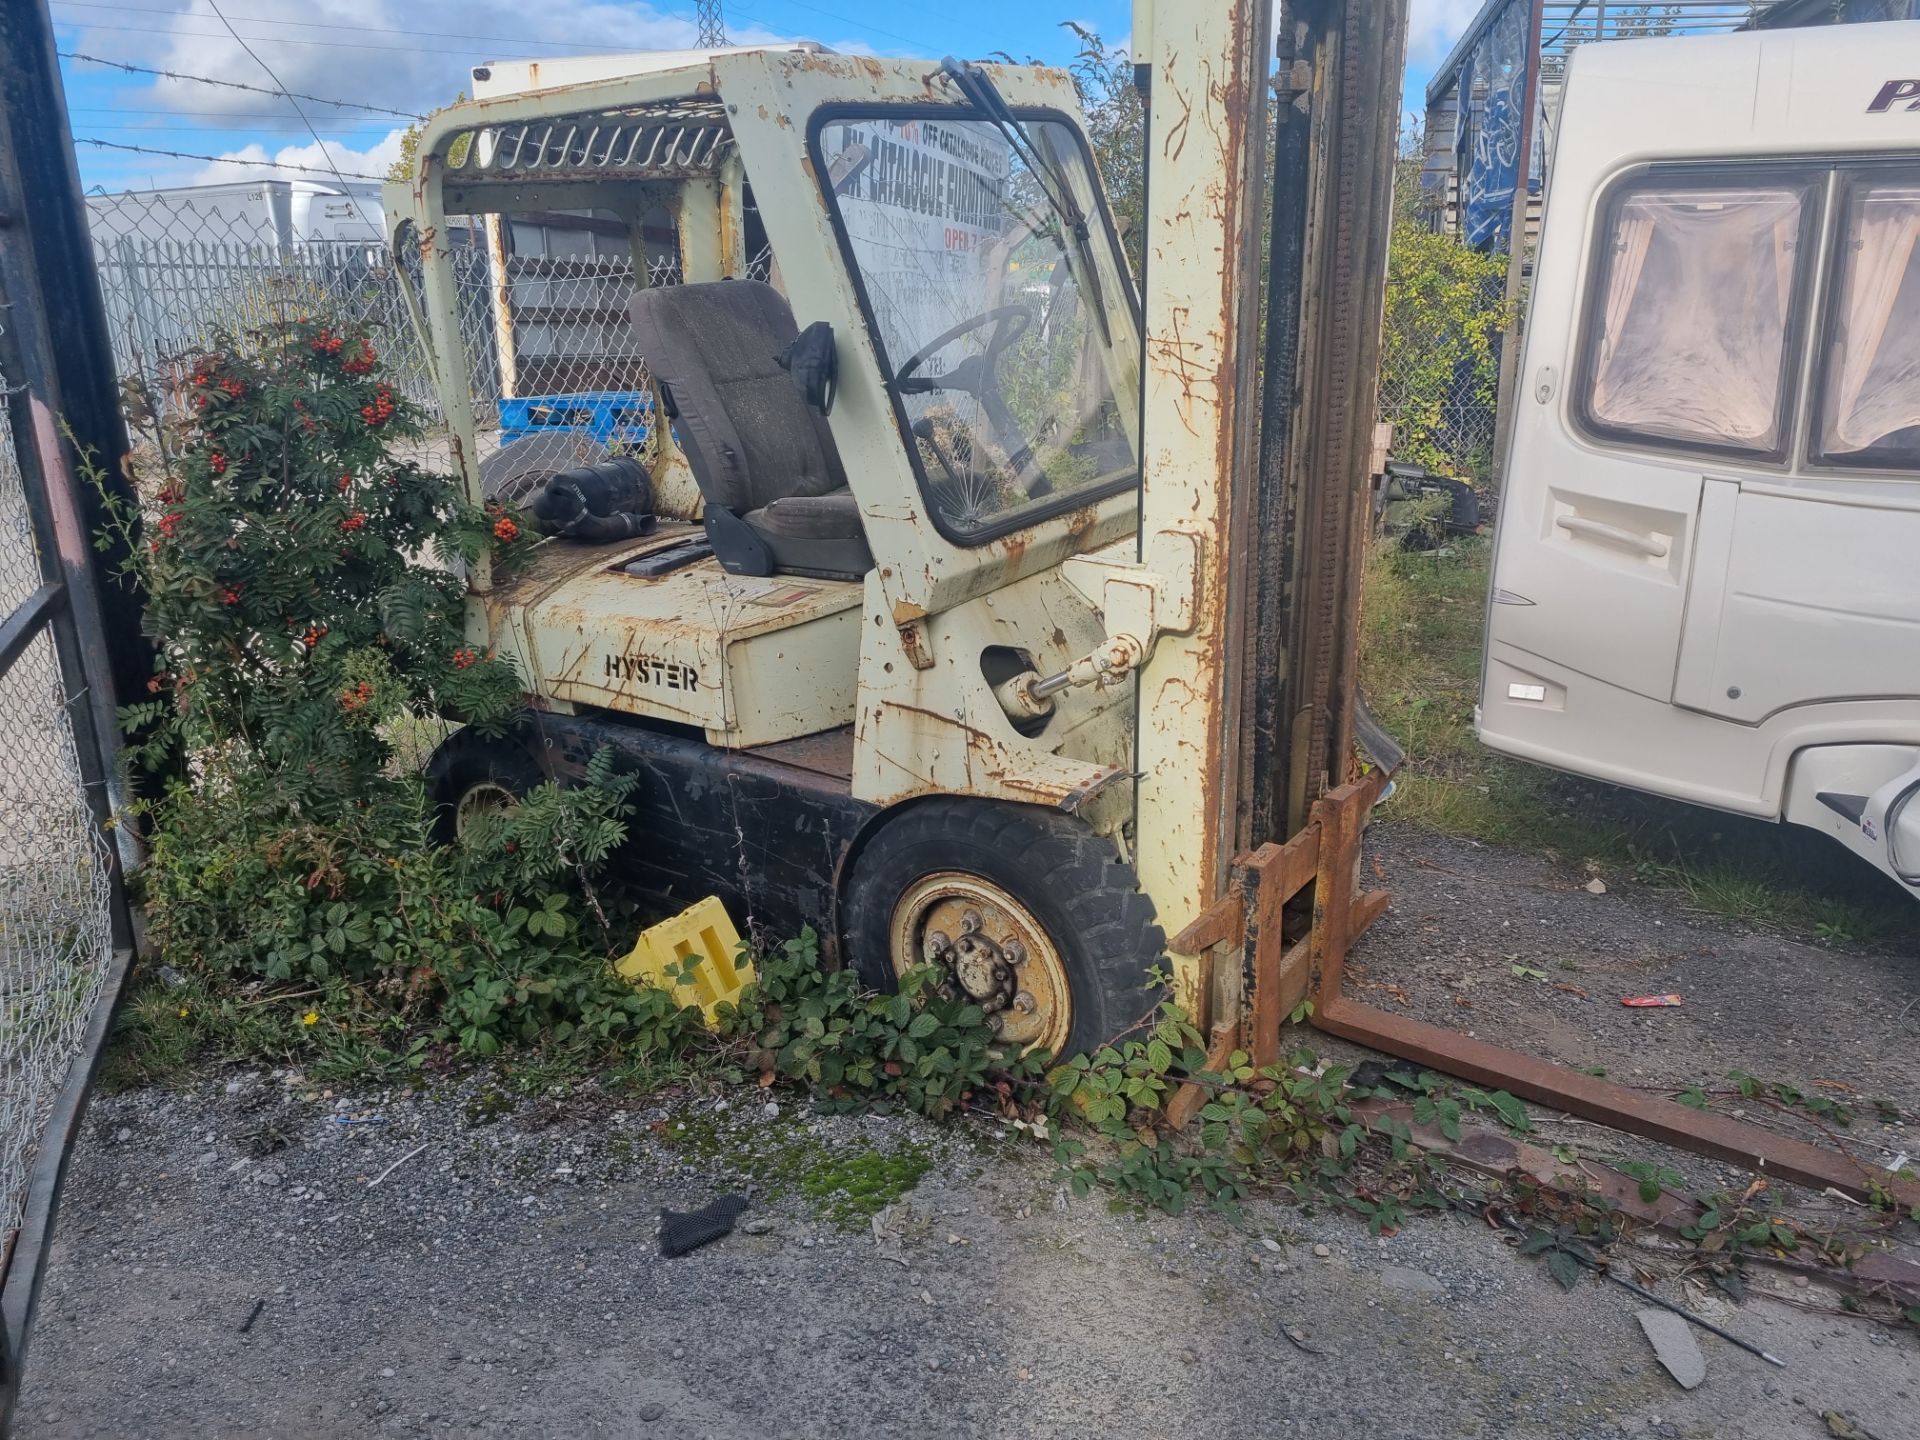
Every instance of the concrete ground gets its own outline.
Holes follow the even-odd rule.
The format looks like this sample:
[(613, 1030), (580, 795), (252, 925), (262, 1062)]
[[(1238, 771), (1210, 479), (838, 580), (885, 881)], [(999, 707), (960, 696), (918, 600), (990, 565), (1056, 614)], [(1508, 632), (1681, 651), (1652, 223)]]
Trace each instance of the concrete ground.
[[(1659, 1437), (1920, 1437), (1920, 1340), (1837, 1313), (1839, 1297), (1763, 1274), (1744, 1306), (1671, 1277), (1658, 1288), (1786, 1360), (1779, 1370), (1704, 1334), (1705, 1383), (1683, 1392), (1655, 1360), (1628, 1293), (1590, 1277), (1569, 1294), (1480, 1223), (1424, 1214), (1384, 1241), (1337, 1213), (1259, 1200), (1238, 1227), (1216, 1214), (1141, 1217), (1067, 1194), (1046, 1151), (1001, 1137), (992, 1126), (808, 1115), (738, 1090), (629, 1106), (591, 1091), (505, 1100), (478, 1074), (436, 1093), (317, 1094), (297, 1076), (228, 1069), (172, 1093), (139, 1092), (96, 1100), (72, 1173), (28, 1367), (21, 1436), (331, 1436), (465, 1432), (511, 1436), (1072, 1436)], [(1920, 1124), (1878, 1117), (1873, 1097), (1920, 1116), (1920, 956), (1803, 944), (1696, 917), (1614, 878), (1603, 896), (1540, 861), (1383, 828), (1373, 851), (1396, 903), (1356, 958), (1365, 998), (1642, 1084), (1722, 1086), (1730, 1068), (1854, 1102), (1849, 1141), (1861, 1155), (1920, 1154)], [(739, 1232), (684, 1259), (662, 1259), (654, 1240), (658, 1210), (702, 1205), (746, 1176), (759, 1184)], [(1543, 1116), (1542, 1137), (1598, 1156), (1658, 1153), (1592, 1127)], [(872, 1228), (846, 1190), (902, 1191)], [(1745, 1184), (1723, 1167), (1676, 1159), (1693, 1185)], [(1680, 991), (1679, 1010), (1628, 1011), (1623, 994)], [(1635, 1258), (1657, 1275), (1672, 1263), (1649, 1251)], [(1920, 1260), (1920, 1235), (1904, 1233), (1900, 1253)], [(1797, 1196), (1803, 1214), (1840, 1204)]]

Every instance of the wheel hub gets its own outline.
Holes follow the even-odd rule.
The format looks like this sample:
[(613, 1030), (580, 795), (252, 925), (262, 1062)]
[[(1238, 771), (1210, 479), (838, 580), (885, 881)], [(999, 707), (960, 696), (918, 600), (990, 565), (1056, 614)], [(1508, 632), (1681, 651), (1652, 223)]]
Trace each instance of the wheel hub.
[(520, 798), (505, 785), (493, 780), (483, 780), (471, 786), (461, 794), (455, 806), (454, 817), (454, 832), (457, 837), (464, 836), (473, 821), (482, 814), (501, 814), (516, 808)]
[(1064, 965), (1050, 938), (1026, 907), (991, 882), (958, 871), (928, 876), (909, 889), (895, 908), (892, 951), (897, 974), (925, 964), (939, 971), (938, 989), (945, 997), (978, 1003), (1001, 1042), (1026, 1048), (1041, 1045), (1058, 1053), (1071, 1029), (1070, 994)]

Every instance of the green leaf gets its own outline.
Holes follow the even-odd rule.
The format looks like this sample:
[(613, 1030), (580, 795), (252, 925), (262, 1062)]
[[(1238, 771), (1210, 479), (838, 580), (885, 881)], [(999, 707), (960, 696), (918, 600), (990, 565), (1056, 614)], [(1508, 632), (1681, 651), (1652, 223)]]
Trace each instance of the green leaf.
[(1524, 1104), (1510, 1093), (1503, 1090), (1492, 1092), (1486, 1097), (1489, 1104), (1511, 1130), (1518, 1133), (1527, 1133), (1533, 1129), (1530, 1116)]
[(1562, 1249), (1555, 1248), (1547, 1253), (1546, 1262), (1549, 1273), (1565, 1290), (1572, 1291), (1577, 1284), (1583, 1268), (1573, 1255)]
[(936, 1015), (923, 1011), (913, 1017), (907, 1028), (907, 1036), (917, 1040), (924, 1039), (932, 1035), (940, 1027)]

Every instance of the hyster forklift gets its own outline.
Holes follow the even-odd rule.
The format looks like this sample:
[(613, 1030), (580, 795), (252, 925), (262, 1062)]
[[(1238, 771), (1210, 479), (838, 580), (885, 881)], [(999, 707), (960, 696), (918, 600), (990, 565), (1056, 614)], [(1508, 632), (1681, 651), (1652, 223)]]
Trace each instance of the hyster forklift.
[[(1399, 757), (1367, 721), (1355, 687), (1360, 567), (1377, 471), (1375, 406), (1406, 0), (1193, 0), (1135, 6), (1133, 35), (1147, 128), (1140, 274), (1128, 267), (1067, 74), (1046, 68), (880, 60), (796, 47), (498, 66), (525, 87), (443, 111), (426, 125), (413, 177), (388, 191), (396, 254), (419, 256), (418, 298), (458, 466), (473, 499), (530, 493), (549, 538), (516, 576), (470, 573), (472, 639), (511, 657), (527, 679), (534, 723), (506, 742), (457, 731), (429, 765), (446, 827), (545, 778), (574, 779), (608, 746), (640, 776), (628, 874), (665, 911), (716, 894), (748, 930), (776, 938), (814, 925), (828, 955), (882, 990), (926, 964), (983, 1006), (1007, 1045), (1084, 1052), (1150, 1014), (1162, 966), (1221, 1064), (1234, 1049), (1274, 1066), (1289, 1016), (1422, 1065), (1803, 1184), (1920, 1204), (1920, 1188), (1843, 1155), (1369, 1006), (1342, 993), (1347, 948), (1386, 905), (1360, 885), (1359, 839)], [(521, 438), (480, 462), (450, 234), (528, 223), (624, 236), (637, 275), (678, 277), (621, 297), (647, 370), (648, 443), (636, 453), (585, 453)], [(1206, 1092), (1190, 1084), (1168, 1108), (1179, 1125)]]
[[(627, 864), (636, 887), (665, 911), (717, 893), (743, 928), (774, 937), (813, 925), (829, 953), (884, 989), (909, 967), (934, 964), (983, 1006), (1006, 1043), (1076, 1053), (1124, 1031), (1152, 1009), (1159, 966), (1205, 1024), (1239, 1015), (1248, 913), (1230, 917), (1236, 858), (1289, 839), (1353, 763), (1354, 614), (1373, 444), (1375, 380), (1405, 19), (1404, 0), (1210, 1), (1137, 6), (1133, 33), (1149, 155), (1142, 271), (1129, 268), (1067, 73), (1031, 66), (875, 59), (800, 46), (621, 57), (618, 75), (462, 102), (426, 123), (412, 175), (387, 191), (395, 253), (420, 259), (413, 285), (458, 468), (477, 503), (504, 471), (574, 518), (512, 577), (472, 568), (469, 634), (520, 667), (535, 719), (507, 742), (458, 731), (430, 763), (431, 786), (450, 824), (611, 747), (642, 777)], [(449, 235), (526, 211), (623, 224), (640, 277), (670, 215), (679, 283), (645, 285), (626, 298), (655, 421), (643, 459), (504, 449), (481, 465)]]

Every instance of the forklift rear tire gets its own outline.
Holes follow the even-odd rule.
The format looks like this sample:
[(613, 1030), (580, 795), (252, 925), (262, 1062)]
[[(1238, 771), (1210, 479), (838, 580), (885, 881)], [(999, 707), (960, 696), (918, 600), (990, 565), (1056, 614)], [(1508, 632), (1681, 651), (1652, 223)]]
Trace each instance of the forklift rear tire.
[(470, 730), (459, 730), (441, 744), (428, 761), (424, 776), (431, 813), (430, 836), (436, 846), (456, 843), (475, 814), (508, 810), (545, 779), (531, 756), (511, 742), (483, 737)]
[(982, 1004), (1003, 1041), (1066, 1056), (1090, 1051), (1139, 1021), (1158, 1001), (1149, 972), (1163, 961), (1164, 935), (1130, 865), (1118, 859), (1113, 844), (1066, 815), (1015, 804), (954, 798), (924, 801), (884, 825), (861, 849), (850, 877), (845, 914), (849, 956), (865, 984), (889, 994), (908, 970), (931, 964), (945, 973), (948, 989)]

